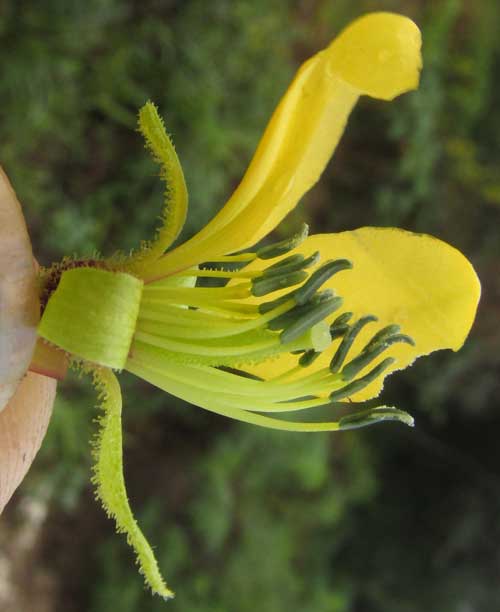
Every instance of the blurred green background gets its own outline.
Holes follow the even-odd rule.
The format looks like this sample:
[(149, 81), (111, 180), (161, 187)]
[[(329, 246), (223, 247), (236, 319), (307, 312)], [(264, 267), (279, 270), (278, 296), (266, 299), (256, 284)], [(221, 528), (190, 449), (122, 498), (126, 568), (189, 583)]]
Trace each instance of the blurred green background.
[(188, 612), (492, 612), (500, 609), (500, 383), (500, 37), (500, 4), (494, 0), (131, 0), (2, 0), (0, 7), (0, 158), (24, 207), (36, 255), (46, 265), (72, 252), (82, 255), (132, 248), (152, 231), (160, 211), (162, 186), (135, 127), (136, 111), (149, 97), (157, 103), (175, 142), (187, 176), (191, 205), (185, 238), (201, 227), (228, 197), (245, 168), (270, 113), (300, 62), (324, 45), (354, 17), (371, 10), (395, 10), (414, 18), (423, 30), (425, 67), (420, 90), (389, 104), (363, 99), (354, 113), (345, 136), (321, 182), (281, 227), (284, 236), (306, 219), (314, 232), (343, 230), (363, 225), (395, 225), (436, 235), (459, 247), (475, 264), (483, 283), (483, 298), (473, 333), (461, 353), (439, 352), (387, 381), (383, 401), (411, 411), (418, 423), (414, 430), (388, 425), (353, 433), (303, 435), (270, 431), (235, 423), (186, 405), (124, 374), (125, 462), (131, 502), (178, 597), (169, 604), (150, 598), (134, 568), (132, 553), (92, 498), (89, 443), (94, 428), (95, 398), (88, 380), (71, 377), (60, 386), (56, 408), (44, 446), (29, 476), (0, 521), (0, 607), (3, 612), (125, 612), (170, 610)]

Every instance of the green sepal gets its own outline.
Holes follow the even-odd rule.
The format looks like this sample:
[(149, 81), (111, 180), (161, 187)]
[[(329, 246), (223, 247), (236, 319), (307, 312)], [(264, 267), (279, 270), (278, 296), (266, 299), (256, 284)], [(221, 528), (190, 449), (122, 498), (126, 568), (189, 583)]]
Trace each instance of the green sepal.
[(176, 239), (180, 233), (186, 220), (188, 205), (188, 192), (181, 164), (172, 141), (167, 133), (162, 118), (153, 102), (149, 101), (139, 110), (138, 127), (146, 142), (146, 146), (150, 151), (155, 161), (159, 164), (161, 169), (160, 177), (166, 184), (164, 196), (164, 207), (161, 217), (161, 225), (152, 241), (143, 243), (140, 250), (132, 256), (126, 265), (125, 269), (142, 277), (146, 274), (150, 264), (160, 258)]
[(38, 335), (69, 353), (90, 362), (120, 370), (125, 366), (136, 325), (142, 293), (143, 282), (129, 274), (88, 267), (83, 267), (64, 271), (58, 286), (48, 302), (38, 327)]
[(101, 404), (102, 412), (98, 418), (99, 430), (93, 442), (93, 455), (95, 460), (92, 481), (96, 488), (96, 494), (108, 515), (115, 520), (118, 533), (126, 534), (128, 543), (135, 551), (140, 572), (151, 590), (165, 599), (170, 599), (175, 595), (167, 586), (161, 574), (153, 551), (138, 525), (131, 510), (126, 489), (123, 470), (121, 413), (122, 409), (122, 398), (119, 384), (111, 369), (93, 367), (91, 371)]

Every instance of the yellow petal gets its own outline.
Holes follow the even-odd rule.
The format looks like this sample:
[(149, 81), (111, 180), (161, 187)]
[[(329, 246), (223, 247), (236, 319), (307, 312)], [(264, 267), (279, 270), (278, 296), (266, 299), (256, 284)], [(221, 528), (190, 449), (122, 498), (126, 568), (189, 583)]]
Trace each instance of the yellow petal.
[(329, 49), (331, 71), (364, 94), (384, 100), (390, 100), (403, 93), (418, 87), (419, 73), (422, 66), (420, 53), (421, 37), (418, 27), (409, 19), (393, 13), (381, 12), (364, 16), (352, 23), (334, 40)]
[[(399, 229), (366, 227), (353, 231), (327, 235), (316, 235), (307, 239), (296, 251), (306, 254), (319, 250), (324, 260), (331, 258), (348, 258), (354, 263), (354, 269), (336, 274), (323, 287), (334, 289), (345, 300), (342, 310), (332, 315), (332, 319), (342, 312), (352, 311), (356, 318), (368, 314), (375, 314), (379, 321), (365, 327), (349, 353), (348, 360), (355, 356), (376, 331), (389, 324), (400, 324), (403, 333), (410, 335), (417, 342), (415, 347), (404, 344), (393, 345), (376, 363), (388, 356), (396, 357), (396, 362), (386, 373), (405, 368), (418, 357), (440, 349), (450, 348), (456, 351), (462, 346), (472, 325), (480, 296), (480, 284), (473, 267), (460, 252), (446, 243), (428, 235), (416, 234)], [(252, 371), (269, 379), (296, 365), (297, 357), (285, 356), (278, 360), (267, 362)], [(361, 392), (352, 396), (352, 400), (359, 401), (378, 396), (383, 384), (382, 379), (378, 379)], [(312, 371), (328, 364), (340, 341), (338, 339), (307, 371)]]
[(303, 64), (272, 117), (242, 182), (225, 206), (207, 226), (193, 238), (167, 255), (151, 267), (149, 276), (153, 278), (172, 273), (218, 256), (247, 248), (262, 239), (294, 208), (300, 199), (317, 181), (341, 138), (349, 115), (359, 96), (364, 94), (383, 99), (390, 99), (403, 92), (417, 87), (421, 64), (420, 47), (420, 33), (416, 25), (406, 17), (389, 13), (373, 13), (356, 20), (328, 47)]

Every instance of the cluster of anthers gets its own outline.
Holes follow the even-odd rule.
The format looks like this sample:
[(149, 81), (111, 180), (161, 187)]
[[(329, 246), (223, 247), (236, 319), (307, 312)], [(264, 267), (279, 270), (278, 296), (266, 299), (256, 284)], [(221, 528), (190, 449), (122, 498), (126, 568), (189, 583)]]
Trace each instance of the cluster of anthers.
[[(375, 359), (395, 343), (415, 344), (410, 337), (400, 333), (399, 325), (389, 325), (378, 331), (354, 357), (350, 350), (361, 329), (378, 318), (370, 314), (353, 321), (353, 312), (344, 312), (330, 322), (332, 314), (342, 308), (343, 300), (330, 289), (322, 290), (323, 285), (336, 274), (351, 269), (352, 263), (346, 259), (331, 260), (318, 265), (320, 253), (286, 255), (307, 238), (307, 225), (301, 232), (290, 239), (250, 252), (225, 257), (216, 268), (206, 267), (177, 274), (174, 279), (216, 279), (228, 283), (218, 287), (204, 286), (174, 287), (169, 279), (156, 281), (145, 285), (127, 369), (141, 377), (191, 402), (222, 414), (269, 427), (300, 431), (348, 429), (387, 419), (396, 419), (412, 424), (410, 415), (393, 408), (381, 407), (343, 416), (336, 422), (303, 423), (277, 419), (261, 415), (303, 410), (343, 400), (364, 388), (384, 372), (394, 361), (390, 356), (370, 368)], [(252, 372), (252, 366), (282, 353), (296, 354), (296, 365), (276, 377), (265, 380)], [(307, 369), (337, 339), (338, 345), (327, 366), (310, 373)], [(259, 263), (260, 270), (252, 269), (251, 262)], [(278, 258), (276, 262), (266, 266), (266, 260)]]

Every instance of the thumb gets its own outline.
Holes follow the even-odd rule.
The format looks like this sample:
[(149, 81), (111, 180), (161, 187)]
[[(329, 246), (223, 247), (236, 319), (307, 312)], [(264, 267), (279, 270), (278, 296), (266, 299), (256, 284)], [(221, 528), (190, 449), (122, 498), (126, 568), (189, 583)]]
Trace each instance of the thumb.
[(20, 205), (6, 176), (0, 168), (0, 513), (26, 474), (39, 448), (51, 416), (55, 393), (56, 381), (39, 374), (27, 373), (36, 341), (36, 331), (39, 315), (37, 280), (30, 242)]
[(14, 395), (0, 415), (0, 514), (15, 490), (23, 479), (31, 465), (44, 437), (51, 417), (55, 394), (57, 381), (39, 374), (28, 372), (19, 385)]

